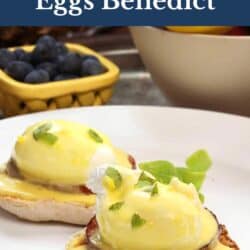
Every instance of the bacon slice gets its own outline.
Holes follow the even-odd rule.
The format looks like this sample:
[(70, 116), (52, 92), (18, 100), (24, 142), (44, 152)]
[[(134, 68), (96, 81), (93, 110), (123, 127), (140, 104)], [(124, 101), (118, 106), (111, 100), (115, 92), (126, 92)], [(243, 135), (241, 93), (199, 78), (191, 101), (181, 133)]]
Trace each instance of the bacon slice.
[(89, 189), (86, 187), (88, 186), (82, 185), (80, 186), (79, 187), (81, 192), (87, 195), (90, 195), (94, 193)]
[(132, 166), (132, 169), (136, 169), (136, 162), (133, 156), (132, 155), (128, 155), (128, 160)]
[(96, 216), (94, 216), (87, 225), (86, 228), (86, 239), (87, 243), (91, 243), (91, 238), (98, 230), (98, 224), (96, 218)]
[(98, 224), (96, 219), (96, 215), (95, 217), (93, 217), (87, 225), (86, 228), (85, 243), (88, 247), (89, 249), (94, 250), (99, 250), (99, 249), (96, 245), (94, 241), (93, 243), (93, 238), (98, 232)]

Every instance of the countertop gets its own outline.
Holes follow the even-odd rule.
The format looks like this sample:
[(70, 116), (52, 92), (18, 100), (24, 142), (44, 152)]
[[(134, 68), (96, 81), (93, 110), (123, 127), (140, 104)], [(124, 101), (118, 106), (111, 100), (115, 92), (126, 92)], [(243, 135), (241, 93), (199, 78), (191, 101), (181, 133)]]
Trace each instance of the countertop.
[(140, 72), (132, 74), (121, 74), (121, 78), (115, 87), (113, 96), (111, 100), (108, 104), (117, 105), (152, 105), (165, 106), (170, 104), (164, 96), (158, 87), (153, 81), (148, 73)]

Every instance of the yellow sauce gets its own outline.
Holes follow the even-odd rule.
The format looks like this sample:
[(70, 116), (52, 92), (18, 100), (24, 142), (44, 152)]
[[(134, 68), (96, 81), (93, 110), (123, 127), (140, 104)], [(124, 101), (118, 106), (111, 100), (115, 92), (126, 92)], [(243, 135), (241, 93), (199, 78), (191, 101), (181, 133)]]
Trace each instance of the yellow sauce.
[(76, 250), (86, 250), (88, 249), (84, 246), (79, 246), (72, 249)]
[(27, 201), (53, 200), (59, 202), (66, 202), (70, 203), (84, 205), (82, 206), (89, 207), (95, 205), (96, 198), (95, 195), (87, 195), (79, 193), (67, 193), (48, 189), (42, 186), (29, 183), (25, 181), (15, 179), (10, 177), (5, 174), (0, 174), (0, 196), (4, 197), (8, 197), (26, 200)]
[(87, 250), (87, 246), (84, 244), (85, 236), (85, 230), (83, 230), (83, 231), (75, 235), (74, 236), (69, 242), (67, 245), (66, 250)]
[[(127, 167), (132, 167), (128, 160), (128, 155), (125, 153), (116, 149), (107, 136), (100, 132), (78, 123), (60, 120), (53, 120), (51, 121), (44, 121), (36, 124), (28, 128), (23, 135), (18, 138), (13, 152), (13, 157), (22, 176), (35, 182), (47, 184), (70, 185), (84, 185), (88, 178), (89, 172), (94, 168), (100, 165), (113, 163), (120, 164)], [(50, 124), (50, 128), (48, 132), (57, 138), (56, 142), (52, 145), (40, 140), (34, 138), (34, 132), (46, 124)], [(91, 136), (90, 131), (94, 132), (101, 140), (101, 142), (96, 141), (95, 137)]]
[[(150, 193), (136, 187), (140, 173), (139, 171), (135, 172), (129, 169), (117, 166), (113, 167), (119, 172), (122, 177), (122, 182), (121, 187), (114, 189), (107, 176), (103, 176), (104, 192), (96, 190), (98, 203), (96, 215), (100, 234), (103, 241), (109, 247), (103, 246), (103, 250), (109, 250), (110, 248), (122, 250), (141, 250), (162, 249), (191, 250), (198, 249), (214, 240), (218, 232), (218, 225), (216, 220), (212, 214), (202, 206), (195, 188), (192, 184), (188, 185), (175, 178), (167, 185), (157, 183), (158, 189), (158, 194), (151, 198)], [(137, 214), (147, 222), (137, 229), (133, 229), (131, 222), (132, 216)], [(118, 211), (110, 211), (110, 206), (121, 201), (124, 203)]]
[[(100, 176), (92, 184), (92, 188), (97, 194), (97, 204), (96, 217), (99, 229), (99, 236), (94, 235), (92, 239), (101, 250), (156, 250), (160, 249), (169, 250), (197, 250), (209, 244), (215, 245), (218, 234), (219, 227), (214, 215), (202, 206), (195, 188), (192, 184), (185, 184), (174, 177), (168, 185), (157, 182), (158, 190), (156, 195), (152, 197), (149, 193), (142, 189), (136, 187), (141, 172), (117, 166), (111, 166), (114, 171), (118, 171), (122, 181), (119, 188), (113, 186), (113, 179), (105, 174)], [(69, 244), (67, 250), (87, 250), (88, 248), (84, 242), (85, 231), (83, 231), (74, 237)], [(146, 223), (137, 228), (133, 228), (131, 221), (132, 215), (135, 213), (145, 220)], [(218, 243), (211, 250), (229, 250), (231, 249)], [(116, 210), (110, 210), (111, 205), (115, 204), (120, 201), (123, 202), (122, 206)], [(99, 182), (103, 183), (102, 189), (100, 189)]]

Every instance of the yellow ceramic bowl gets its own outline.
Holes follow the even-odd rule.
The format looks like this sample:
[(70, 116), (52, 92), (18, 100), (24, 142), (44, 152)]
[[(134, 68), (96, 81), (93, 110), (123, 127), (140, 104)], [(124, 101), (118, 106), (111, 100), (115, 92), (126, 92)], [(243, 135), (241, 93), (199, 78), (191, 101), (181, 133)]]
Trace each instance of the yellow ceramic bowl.
[(167, 29), (171, 31), (183, 33), (193, 33), (210, 34), (224, 34), (230, 31), (234, 27), (228, 26), (166, 26)]
[[(58, 108), (62, 108), (83, 106), (100, 105), (105, 103), (112, 97), (112, 88), (119, 77), (119, 68), (110, 61), (99, 54), (88, 48), (77, 44), (67, 44), (69, 50), (82, 54), (95, 55), (105, 67), (107, 71), (101, 75), (85, 77), (76, 79), (34, 85), (25, 83), (19, 82), (8, 76), (4, 71), (0, 70), (0, 108), (3, 112), (5, 116), (9, 116), (34, 112), (48, 110), (53, 110)], [(33, 50), (34, 46), (23, 46), (22, 49), (29, 51)]]

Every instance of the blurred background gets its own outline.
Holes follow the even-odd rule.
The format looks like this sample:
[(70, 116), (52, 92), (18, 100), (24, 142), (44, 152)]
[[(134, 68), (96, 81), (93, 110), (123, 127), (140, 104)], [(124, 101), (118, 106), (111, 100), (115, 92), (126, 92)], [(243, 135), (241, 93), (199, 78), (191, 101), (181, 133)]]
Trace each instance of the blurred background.
[(107, 104), (114, 105), (148, 105), (189, 107), (220, 111), (250, 116), (250, 29), (246, 27), (201, 27), (196, 27), (146, 27), (135, 27), (129, 28), (123, 27), (0, 27), (0, 47), (4, 48), (34, 44), (38, 38), (44, 35), (50, 35), (59, 41), (84, 45), (98, 52), (112, 61), (120, 68), (121, 73), (118, 81), (114, 88), (112, 97)]
[(130, 33), (128, 27), (8, 27), (4, 28), (0, 28), (0, 47), (7, 47), (20, 46), (28, 44), (34, 44), (41, 35), (50, 35), (55, 37), (58, 41), (82, 44), (101, 53), (102, 54), (118, 65), (121, 70), (120, 79), (114, 88), (114, 92), (112, 97), (108, 104), (125, 105), (125, 104), (134, 105), (171, 105), (159, 89), (153, 82), (150, 75), (146, 70), (135, 47)]
[(147, 73), (136, 48), (135, 47), (130, 33), (128, 27), (7, 27), (5, 28), (0, 28), (0, 47), (7, 47), (20, 46), (28, 44), (34, 44), (41, 35), (50, 35), (61, 41), (66, 42), (83, 44), (99, 52), (117, 64), (121, 70), (121, 74), (119, 82), (115, 87), (113, 96), (108, 104), (151, 105), (171, 105), (167, 100), (156, 84), (154, 84), (148, 72)]

